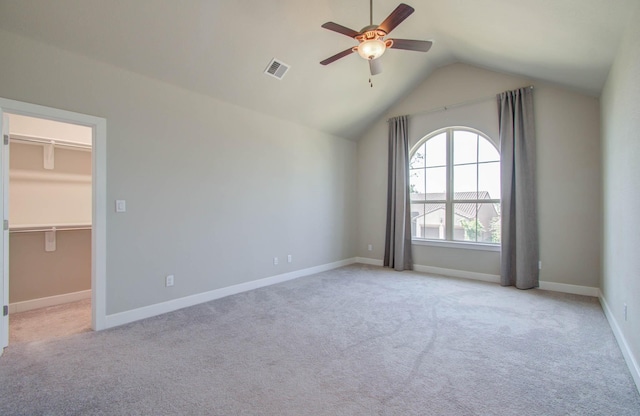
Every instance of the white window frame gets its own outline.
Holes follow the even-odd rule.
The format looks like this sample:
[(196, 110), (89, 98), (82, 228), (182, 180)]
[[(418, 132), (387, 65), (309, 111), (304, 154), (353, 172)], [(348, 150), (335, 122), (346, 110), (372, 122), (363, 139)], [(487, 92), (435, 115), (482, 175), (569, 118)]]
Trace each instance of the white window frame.
[[(453, 240), (454, 223), (454, 216), (453, 207), (455, 203), (469, 203), (482, 204), (489, 203), (500, 204), (501, 199), (484, 199), (458, 200), (454, 199), (453, 182), (454, 161), (453, 146), (453, 135), (454, 131), (467, 131), (480, 136), (485, 139), (495, 147), (499, 155), (500, 153), (499, 148), (495, 142), (486, 134), (476, 129), (463, 126), (454, 126), (436, 130), (428, 134), (418, 141), (411, 149), (409, 153), (410, 162), (416, 151), (427, 141), (443, 133), (446, 133), (446, 181), (445, 200), (411, 200), (411, 203), (440, 203), (445, 205), (446, 226), (445, 229), (445, 239), (432, 239), (412, 236), (412, 244), (419, 245), (491, 251), (500, 251), (500, 243), (493, 243)], [(480, 163), (476, 161), (476, 166)]]

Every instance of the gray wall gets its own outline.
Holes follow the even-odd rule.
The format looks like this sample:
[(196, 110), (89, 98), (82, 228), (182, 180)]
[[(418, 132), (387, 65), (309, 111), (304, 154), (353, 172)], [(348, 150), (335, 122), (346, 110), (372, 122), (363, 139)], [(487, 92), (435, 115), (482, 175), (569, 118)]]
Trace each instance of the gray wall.
[[(493, 97), (474, 104), (450, 108), (445, 111), (424, 113), (432, 109), (494, 96), (499, 92), (535, 84), (534, 99), (538, 145), (538, 178), (540, 225), (540, 250), (543, 267), (540, 277), (544, 281), (593, 287), (598, 287), (600, 264), (600, 164), (599, 103), (597, 99), (529, 79), (499, 73), (462, 64), (454, 64), (439, 69), (411, 94), (391, 109), (386, 116), (411, 114), (409, 133), (412, 145), (432, 131), (446, 126), (465, 126), (478, 129), (497, 141), (498, 137), (497, 103)], [(387, 163), (387, 126), (385, 118), (373, 126), (358, 142), (358, 256), (382, 260), (384, 249), (384, 236)], [(479, 273), (499, 275), (499, 252), (413, 245), (414, 264)], [(367, 251), (367, 244), (373, 244), (373, 251)]]
[[(3, 60), (0, 70), (0, 97), (8, 98), (107, 118), (107, 292), (107, 315), (270, 276), (350, 258), (355, 255), (355, 183), (356, 143), (272, 118), (8, 33), (0, 35), (0, 50)], [(127, 199), (127, 213), (117, 215), (112, 208), (114, 199)], [(165, 274), (175, 274), (175, 287), (164, 288)], [(272, 259), (275, 255), (281, 258), (280, 264), (274, 267)], [(287, 254), (293, 254), (294, 263), (283, 261)]]
[[(640, 194), (638, 185), (640, 181), (640, 81), (640, 27), (636, 24), (631, 26), (619, 50), (602, 95), (603, 183), (604, 194), (603, 203), (604, 234), (603, 243), (603, 269), (601, 287), (604, 296), (636, 362), (636, 367), (640, 362), (640, 258), (638, 251), (640, 244), (640, 222), (638, 218), (640, 207)], [(624, 306), (626, 302), (628, 309), (627, 321), (624, 318)], [(634, 16), (636, 23), (640, 18), (640, 7)]]

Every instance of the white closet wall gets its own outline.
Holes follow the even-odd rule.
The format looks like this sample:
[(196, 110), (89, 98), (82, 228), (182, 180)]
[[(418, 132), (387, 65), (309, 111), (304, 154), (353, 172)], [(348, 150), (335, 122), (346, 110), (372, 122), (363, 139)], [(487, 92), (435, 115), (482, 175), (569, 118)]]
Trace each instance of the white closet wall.
[(54, 154), (54, 170), (43, 169), (43, 146), (12, 141), (10, 149), (10, 186), (9, 190), (10, 206), (9, 216), (11, 228), (46, 225), (91, 224), (91, 193), (92, 189), (91, 174), (91, 152), (61, 148), (56, 148)]
[(91, 226), (92, 175), (90, 150), (76, 148), (54, 147), (54, 169), (44, 169), (45, 145), (23, 142), (20, 138), (31, 137), (70, 141), (81, 132), (91, 141), (91, 130), (85, 127), (69, 125), (55, 126), (56, 123), (44, 120), (32, 119), (36, 124), (18, 116), (12, 116), (10, 127), (11, 131), (9, 179), (9, 224), (10, 228), (9, 299), (15, 311), (29, 309), (15, 305), (37, 304), (40, 299), (91, 290), (91, 229), (55, 232), (55, 251), (45, 251), (45, 232), (16, 232), (41, 227)]

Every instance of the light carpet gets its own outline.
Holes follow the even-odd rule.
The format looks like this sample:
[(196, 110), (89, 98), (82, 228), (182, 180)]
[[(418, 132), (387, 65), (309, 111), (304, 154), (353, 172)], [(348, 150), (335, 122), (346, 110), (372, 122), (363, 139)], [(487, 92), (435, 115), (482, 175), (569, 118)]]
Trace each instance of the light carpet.
[(0, 415), (510, 415), (640, 415), (640, 397), (596, 298), (533, 290), (523, 291), (487, 283), (396, 271), (364, 265), (355, 265), (224, 298), (109, 330), (11, 346), (0, 359)]
[(16, 313), (10, 314), (10, 328), (9, 339), (10, 345), (17, 343), (38, 341), (42, 341), (58, 337), (65, 337), (84, 332), (91, 331), (91, 299), (85, 299), (83, 300), (52, 306)]

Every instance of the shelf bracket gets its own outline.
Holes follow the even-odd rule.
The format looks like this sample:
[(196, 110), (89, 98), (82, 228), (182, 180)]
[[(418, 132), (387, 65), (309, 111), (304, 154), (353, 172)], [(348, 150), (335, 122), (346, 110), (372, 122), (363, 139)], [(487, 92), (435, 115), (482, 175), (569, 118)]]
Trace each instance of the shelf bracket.
[(55, 152), (55, 142), (51, 140), (51, 143), (44, 145), (43, 150), (43, 164), (44, 169), (50, 170), (54, 170)]

